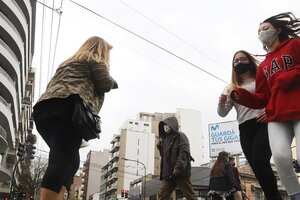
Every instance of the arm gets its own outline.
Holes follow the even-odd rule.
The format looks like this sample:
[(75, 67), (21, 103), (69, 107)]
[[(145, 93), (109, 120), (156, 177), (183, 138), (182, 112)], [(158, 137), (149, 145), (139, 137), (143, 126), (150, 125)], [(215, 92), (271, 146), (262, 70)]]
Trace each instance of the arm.
[(256, 90), (254, 94), (253, 94), (246, 90), (242, 88), (238, 88), (238, 89), (232, 91), (230, 96), (237, 103), (253, 109), (261, 109), (267, 106), (270, 96), (270, 92), (268, 84), (261, 67), (259, 67), (256, 77)]
[(117, 83), (110, 75), (105, 64), (103, 63), (93, 63), (91, 66), (91, 75), (94, 81), (95, 88), (99, 94), (103, 93), (108, 92), (112, 89), (118, 88), (118, 84)]
[(174, 170), (178, 172), (178, 173), (175, 172), (175, 174), (177, 174), (181, 171), (186, 168), (186, 167), (190, 161), (190, 153), (189, 148), (190, 150), (189, 143), (188, 139), (184, 133), (179, 133), (178, 138), (179, 136), (179, 150), (177, 159), (176, 163), (174, 167)]
[(233, 102), (231, 98), (227, 95), (221, 94), (221, 96), (219, 98), (218, 106), (217, 111), (219, 116), (223, 117), (227, 116), (230, 111), (231, 110), (233, 106)]
[(283, 72), (279, 75), (277, 79), (279, 88), (285, 91), (286, 91), (293, 88), (298, 87), (300, 83), (300, 65), (295, 65), (288, 70)]
[(230, 181), (231, 187), (232, 187), (236, 189), (240, 188), (239, 187), (239, 184), (237, 179), (234, 173), (233, 168), (231, 165), (232, 164), (227, 163), (223, 164), (225, 165), (225, 171), (228, 177), (229, 183)]
[(157, 140), (156, 145), (159, 151), (161, 157), (162, 155), (162, 139), (160, 138), (158, 139)]

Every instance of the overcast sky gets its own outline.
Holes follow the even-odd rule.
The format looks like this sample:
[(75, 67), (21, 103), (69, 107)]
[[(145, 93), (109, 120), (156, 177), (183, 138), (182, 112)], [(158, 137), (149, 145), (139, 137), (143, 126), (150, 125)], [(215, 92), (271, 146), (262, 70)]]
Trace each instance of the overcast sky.
[[(103, 38), (113, 45), (111, 53), (111, 75), (119, 84), (119, 90), (113, 90), (107, 94), (103, 108), (100, 113), (102, 120), (102, 131), (100, 140), (91, 141), (89, 146), (81, 151), (81, 160), (85, 160), (86, 153), (90, 150), (110, 149), (113, 134), (119, 134), (119, 129), (127, 119), (135, 119), (137, 112), (176, 112), (176, 108), (188, 108), (201, 111), (203, 120), (203, 130), (204, 138), (208, 140), (208, 124), (236, 119), (234, 109), (227, 118), (222, 118), (217, 115), (216, 109), (219, 96), (231, 77), (231, 62), (234, 52), (243, 49), (255, 54), (265, 54), (257, 37), (257, 29), (260, 22), (269, 17), (282, 12), (291, 11), (300, 18), (300, 1), (294, 0), (211, 0), (207, 1), (199, 0), (74, 0), (76, 3), (69, 0), (62, 0), (62, 13), (60, 20), (60, 28), (58, 33), (59, 15), (54, 11), (52, 19), (52, 10), (48, 8), (41, 5), (37, 4), (35, 53), (33, 65), (36, 69), (36, 85), (35, 100), (44, 91), (48, 81), (60, 63), (75, 53), (82, 43), (91, 36), (97, 35)], [(53, 0), (39, 0), (50, 7), (59, 8), (61, 4), (61, 0), (56, 0), (53, 7)], [(75, 3), (82, 5), (96, 13), (89, 12)], [(46, 145), (39, 142), (38, 148), (46, 149)], [(54, 59), (54, 51), (58, 32), (57, 46)]]

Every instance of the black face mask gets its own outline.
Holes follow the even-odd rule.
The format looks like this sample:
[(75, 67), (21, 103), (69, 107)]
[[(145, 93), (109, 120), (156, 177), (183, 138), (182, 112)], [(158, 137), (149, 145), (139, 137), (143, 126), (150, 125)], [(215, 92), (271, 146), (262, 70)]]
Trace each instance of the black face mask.
[(238, 65), (234, 66), (234, 69), (236, 73), (240, 75), (243, 74), (251, 68), (251, 64), (247, 63), (239, 63)]

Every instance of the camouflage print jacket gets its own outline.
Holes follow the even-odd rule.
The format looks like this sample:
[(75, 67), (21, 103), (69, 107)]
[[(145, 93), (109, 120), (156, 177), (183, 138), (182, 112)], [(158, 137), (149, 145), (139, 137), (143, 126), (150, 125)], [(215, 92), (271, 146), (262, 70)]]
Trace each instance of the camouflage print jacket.
[(65, 98), (73, 94), (79, 94), (82, 99), (89, 105), (95, 114), (99, 113), (104, 101), (104, 93), (109, 92), (111, 89), (118, 88), (116, 81), (111, 77), (104, 63), (100, 63), (84, 61), (75, 61), (68, 64), (59, 67), (53, 77), (48, 84), (46, 91), (42, 94), (37, 103), (38, 104), (39, 102), (53, 98)]

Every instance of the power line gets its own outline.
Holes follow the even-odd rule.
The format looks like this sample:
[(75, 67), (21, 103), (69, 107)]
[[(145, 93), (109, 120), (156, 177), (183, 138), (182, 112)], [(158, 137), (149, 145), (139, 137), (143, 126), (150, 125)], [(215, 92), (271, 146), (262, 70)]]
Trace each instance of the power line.
[[(50, 43), (48, 58), (48, 71), (47, 82), (49, 82), (50, 76), (50, 60), (51, 56), (52, 42), (53, 25), (54, 11), (54, 9), (52, 9), (51, 17), (51, 21), (50, 36)], [(54, 7), (54, 0), (52, 0), (52, 7)]]
[(44, 38), (44, 30), (45, 22), (44, 24), (45, 18), (45, 7), (43, 7), (42, 16), (42, 26), (41, 41), (41, 47), (40, 62), (40, 70), (39, 85), (39, 97), (41, 94), (41, 90), (42, 74), (42, 70), (41, 65), (42, 67), (43, 54)]
[(197, 48), (177, 35), (161, 25), (152, 19), (148, 17), (136, 9), (131, 6), (127, 3), (126, 3), (122, 0), (118, 0), (126, 6), (131, 9), (135, 12), (142, 16), (160, 28), (168, 33), (174, 37), (187, 45), (199, 53), (207, 58), (211, 61), (218, 65), (227, 70), (225, 67), (224, 67), (219, 63), (210, 57), (202, 51)]
[(47, 4), (41, 2), (37, 0), (33, 0), (36, 2), (42, 5), (44, 6), (42, 7), (45, 7), (54, 11), (58, 13), (59, 14), (63, 13), (62, 12), (61, 7), (56, 9), (47, 5)]
[[(57, 47), (59, 34), (61, 21), (62, 11), (59, 13), (59, 14), (58, 30), (57, 31), (56, 40), (54, 50), (54, 54), (52, 64), (51, 76), (52, 75), (54, 74), (54, 63), (56, 55), (56, 51)], [(62, 8), (63, 2), (63, 0), (61, 0), (61, 3), (60, 8)]]
[(228, 84), (227, 81), (224, 80), (209, 72), (205, 70), (193, 63), (174, 53), (159, 45), (132, 31), (124, 27), (109, 19), (103, 16), (88, 8), (72, 0), (68, 0), (71, 2), (93, 14), (105, 20), (118, 27), (135, 36), (156, 47), (179, 59), (188, 64), (194, 67), (211, 76), (219, 80), (224, 83)]

